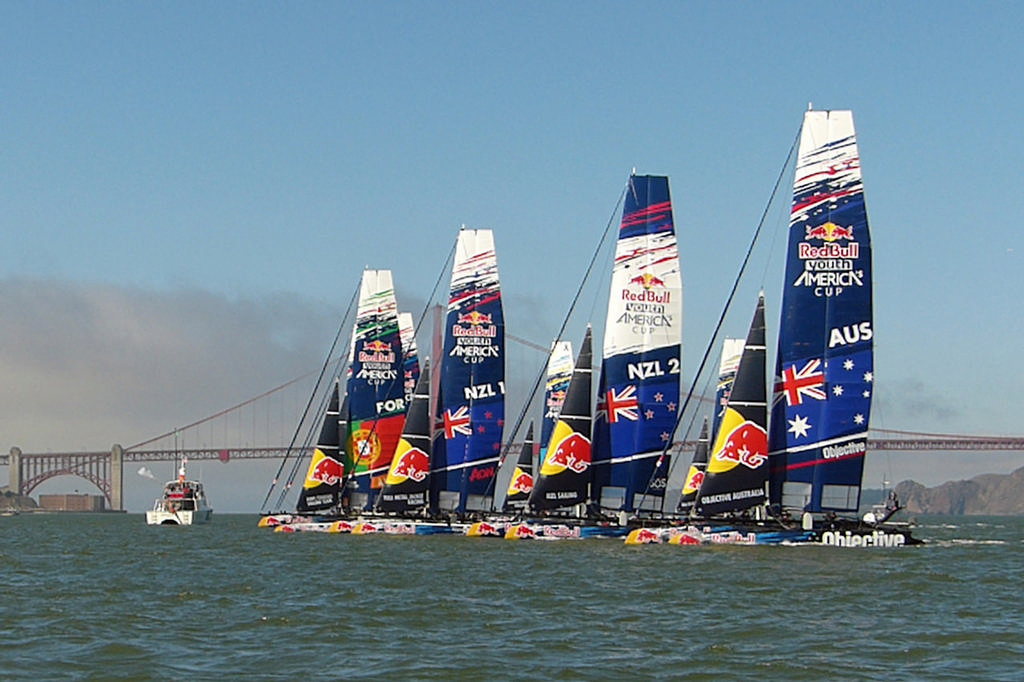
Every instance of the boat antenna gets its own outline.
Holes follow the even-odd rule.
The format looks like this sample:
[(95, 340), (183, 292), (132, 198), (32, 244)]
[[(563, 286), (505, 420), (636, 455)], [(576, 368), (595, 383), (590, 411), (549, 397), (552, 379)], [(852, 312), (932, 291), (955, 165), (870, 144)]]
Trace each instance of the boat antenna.
[[(774, 202), (784, 177), (799, 142), (800, 128), (799, 128), (781, 169), (748, 248), (715, 328), (689, 390), (678, 413), (672, 434), (678, 429), (687, 408), (694, 394), (699, 378), (704, 370), (732, 303), (766, 221), (770, 208)], [(672, 444), (671, 438), (665, 442), (637, 508), (642, 508), (657, 473), (663, 464), (668, 451)]]

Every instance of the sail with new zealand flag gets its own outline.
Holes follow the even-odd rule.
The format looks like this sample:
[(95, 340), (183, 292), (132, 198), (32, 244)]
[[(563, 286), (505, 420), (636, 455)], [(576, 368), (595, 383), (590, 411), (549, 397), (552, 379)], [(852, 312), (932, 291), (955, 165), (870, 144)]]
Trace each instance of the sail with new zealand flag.
[(437, 505), (442, 512), (488, 510), (492, 507), (494, 479), (501, 449), (505, 412), (505, 330), (499, 276), (492, 230), (464, 228), (460, 231), (455, 251), (444, 337), (440, 384), (441, 420), (445, 442), (438, 459), (443, 477), (443, 489), (439, 490)]
[(670, 461), (663, 451), (673, 438), (680, 398), (680, 376), (682, 333), (682, 282), (669, 186), (667, 176), (630, 176), (615, 253), (605, 331), (599, 402), (602, 408), (597, 429), (601, 431), (601, 447), (595, 449), (594, 498), (602, 508), (612, 510), (661, 509), (667, 482)]

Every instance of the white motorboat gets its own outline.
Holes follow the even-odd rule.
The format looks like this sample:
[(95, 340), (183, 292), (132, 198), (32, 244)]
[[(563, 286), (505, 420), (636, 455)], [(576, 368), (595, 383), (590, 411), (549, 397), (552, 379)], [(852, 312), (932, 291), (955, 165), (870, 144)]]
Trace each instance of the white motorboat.
[(210, 522), (213, 511), (206, 497), (203, 485), (200, 481), (186, 479), (186, 468), (187, 458), (183, 458), (179, 470), (178, 478), (167, 482), (164, 486), (162, 497), (156, 500), (153, 508), (146, 513), (147, 525), (190, 525)]

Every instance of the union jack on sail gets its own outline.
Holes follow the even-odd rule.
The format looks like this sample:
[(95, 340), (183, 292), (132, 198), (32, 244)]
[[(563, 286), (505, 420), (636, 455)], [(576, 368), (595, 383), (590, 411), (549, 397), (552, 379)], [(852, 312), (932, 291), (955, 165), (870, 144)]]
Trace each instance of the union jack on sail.
[(783, 370), (782, 375), (775, 385), (775, 398), (774, 402), (778, 402), (784, 396), (788, 406), (802, 405), (804, 397), (817, 400), (823, 400), (827, 398), (824, 388), (825, 384), (825, 377), (821, 369), (822, 362), (820, 358), (814, 358), (805, 363), (801, 370), (796, 369), (797, 365), (793, 364)]

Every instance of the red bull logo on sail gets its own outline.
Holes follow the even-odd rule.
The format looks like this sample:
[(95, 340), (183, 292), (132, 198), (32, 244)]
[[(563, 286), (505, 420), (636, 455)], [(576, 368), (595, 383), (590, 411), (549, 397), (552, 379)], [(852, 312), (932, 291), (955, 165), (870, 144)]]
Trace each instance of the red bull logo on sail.
[(557, 445), (547, 456), (542, 467), (542, 473), (549, 474), (555, 474), (568, 469), (578, 474), (583, 473), (590, 466), (591, 458), (591, 452), (590, 441), (578, 433), (572, 433), (561, 441)]
[(484, 324), (492, 324), (492, 314), (483, 314), (476, 310), (474, 310), (466, 314), (459, 314), (457, 322), (461, 324), (479, 325)]
[(330, 457), (325, 456), (313, 466), (307, 477), (307, 487), (312, 487), (321, 484), (331, 486), (337, 485), (344, 477), (344, 465), (337, 460)]
[(665, 281), (650, 273), (646, 272), (628, 281), (631, 283), (640, 283), (645, 290), (649, 290), (653, 287), (665, 287), (666, 285)]
[(389, 483), (397, 484), (410, 479), (415, 482), (422, 482), (427, 476), (429, 472), (429, 457), (423, 450), (416, 448), (411, 448), (395, 458), (387, 478)]
[(508, 495), (512, 495), (516, 494), (525, 495), (529, 494), (533, 490), (533, 476), (517, 468), (515, 474), (511, 480), (508, 490)]
[(821, 225), (805, 227), (805, 239), (821, 239), (827, 242), (835, 242), (839, 240), (844, 240), (853, 241), (853, 227), (843, 227), (831, 222), (827, 222)]

